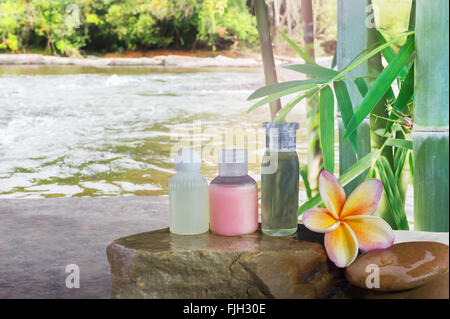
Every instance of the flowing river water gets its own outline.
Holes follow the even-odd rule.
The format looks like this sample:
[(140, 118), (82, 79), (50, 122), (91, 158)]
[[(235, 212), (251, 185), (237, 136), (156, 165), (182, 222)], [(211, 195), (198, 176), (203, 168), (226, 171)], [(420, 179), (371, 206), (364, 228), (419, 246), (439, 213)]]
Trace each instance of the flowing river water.
[[(260, 161), (264, 152), (265, 138), (261, 123), (269, 120), (268, 105), (264, 106), (249, 115), (246, 110), (253, 104), (246, 99), (255, 89), (263, 85), (263, 72), (258, 69), (226, 68), (220, 69), (120, 68), (93, 68), (69, 66), (4, 66), (0, 68), (0, 198), (25, 198), (132, 195), (139, 196), (167, 195), (168, 181), (175, 172), (172, 160), (173, 151), (182, 146), (190, 146), (201, 150), (203, 159), (202, 172), (210, 182), (217, 174), (217, 149), (241, 142), (240, 137), (244, 136), (244, 146), (249, 149), (249, 174), (260, 183)], [(297, 151), (301, 166), (306, 165), (308, 149), (306, 107), (305, 103), (300, 103), (288, 116), (286, 120), (300, 122), (300, 128), (297, 132)], [(406, 203), (407, 218), (412, 221), (413, 201), (413, 190), (409, 185)], [(300, 203), (306, 200), (303, 182), (300, 181)]]
[[(251, 104), (246, 98), (257, 88), (264, 84), (261, 70), (254, 69), (181, 69), (117, 68), (55, 67), (9, 66), (0, 68), (0, 198), (19, 198), (130, 195), (167, 195), (168, 180), (175, 173), (170, 152), (182, 142), (192, 142), (192, 146), (202, 146), (205, 153), (202, 172), (210, 181), (217, 173), (215, 153), (225, 139), (226, 128), (243, 128), (246, 144), (249, 148), (250, 175), (259, 181), (260, 167), (259, 157), (264, 149), (264, 133), (261, 127), (262, 122), (269, 120), (268, 105), (248, 115), (246, 111)], [(298, 152), (301, 164), (306, 163), (306, 122), (305, 105), (301, 103), (286, 120), (301, 122), (298, 134)]]

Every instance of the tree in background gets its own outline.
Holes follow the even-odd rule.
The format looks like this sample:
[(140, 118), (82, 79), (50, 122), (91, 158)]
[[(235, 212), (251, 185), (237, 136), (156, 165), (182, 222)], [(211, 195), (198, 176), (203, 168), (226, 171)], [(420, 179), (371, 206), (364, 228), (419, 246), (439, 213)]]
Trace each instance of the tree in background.
[(314, 17), (313, 13), (312, 0), (301, 0), (301, 8), (302, 24), (304, 44), (304, 49), (314, 61), (315, 58), (314, 39)]
[[(225, 49), (236, 43), (253, 47), (257, 42), (256, 18), (250, 14), (245, 0), (151, 0), (145, 1), (135, 0), (111, 1), (89, 0), (0, 0), (0, 51), (17, 51), (37, 50), (47, 48), (48, 54), (79, 55), (79, 50), (87, 50), (97, 52), (108, 52), (130, 49), (185, 48)], [(70, 22), (76, 18), (76, 24)]]
[[(320, 145), (320, 140), (319, 136), (320, 132), (319, 121), (319, 111), (317, 98), (312, 98), (307, 101), (309, 107), (307, 115), (308, 115), (308, 149), (307, 166), (302, 167), (302, 175), (305, 183), (305, 177), (309, 184), (309, 188), (314, 190), (318, 188), (318, 180), (323, 162), (322, 151)], [(314, 17), (312, 0), (301, 0), (301, 9), (302, 25), (304, 45), (304, 49), (308, 54), (312, 61), (315, 61), (315, 49), (314, 42), (315, 38), (314, 33)]]
[[(273, 52), (272, 49), (272, 38), (270, 32), (270, 25), (268, 17), (267, 8), (265, 0), (254, 0), (255, 13), (257, 20), (257, 27), (259, 35), (264, 72), (266, 85), (278, 84)], [(271, 119), (274, 120), (278, 112), (281, 108), (281, 102), (278, 98), (277, 100), (270, 102), (270, 109)]]
[[(379, 33), (379, 43), (372, 43), (367, 28), (375, 26), (366, 26), (366, 16), (367, 2), (352, 0), (339, 0), (338, 47), (337, 57), (338, 71), (318, 65), (287, 36), (283, 35), (287, 42), (306, 63), (283, 66), (286, 68), (306, 75), (311, 79), (288, 81), (259, 88), (248, 99), (263, 98), (250, 107), (249, 112), (280, 97), (292, 95), (291, 99), (279, 112), (276, 119), (283, 119), (301, 100), (318, 96), (320, 117), (320, 141), (323, 157), (323, 168), (334, 173), (335, 165), (335, 112), (336, 104), (341, 116), (338, 120), (339, 127), (340, 169), (339, 181), (349, 193), (354, 187), (353, 183), (368, 178), (379, 177), (383, 183), (384, 193), (395, 228), (405, 230), (409, 229), (404, 203), (399, 187), (405, 163), (413, 148), (413, 142), (407, 138), (412, 132), (407, 113), (414, 98), (413, 64), (414, 50), (414, 31), (401, 30), (389, 42)], [(382, 119), (383, 127), (376, 129), (374, 133), (381, 136), (382, 144), (370, 150), (370, 136), (369, 115)], [(376, 73), (369, 73), (369, 61), (378, 62), (380, 51), (388, 64)], [(300, 207), (299, 214), (320, 204), (321, 200), (320, 195), (312, 197)], [(376, 108), (379, 104), (386, 108), (387, 114), (380, 114)], [(403, 42), (396, 54), (393, 46)], [(448, 23), (448, 19), (440, 19), (440, 23)], [(398, 86), (398, 92), (394, 92), (392, 85)], [(410, 159), (411, 174), (415, 173)], [(393, 158), (393, 165), (389, 162), (389, 155)], [(447, 127), (448, 131), (448, 111), (447, 113)], [(440, 200), (438, 205), (445, 201)]]

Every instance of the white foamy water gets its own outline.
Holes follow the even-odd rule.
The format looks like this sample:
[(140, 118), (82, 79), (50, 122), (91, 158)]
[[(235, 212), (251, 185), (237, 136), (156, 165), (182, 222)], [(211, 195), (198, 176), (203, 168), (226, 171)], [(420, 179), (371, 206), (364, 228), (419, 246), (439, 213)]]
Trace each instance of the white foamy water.
[[(270, 119), (267, 106), (249, 115), (245, 112), (252, 103), (245, 100), (261, 84), (263, 77), (260, 72), (251, 70), (212, 71), (198, 70), (171, 70), (115, 69), (99, 70), (88, 68), (58, 67), (1, 67), (0, 72), (0, 198), (68, 196), (98, 196), (126, 194), (143, 195), (159, 195), (167, 193), (167, 183), (174, 171), (170, 156), (170, 151), (179, 130), (192, 131), (193, 122), (201, 120), (202, 128), (208, 130), (199, 137), (207, 140), (217, 132), (229, 127), (259, 128), (262, 122)], [(206, 159), (203, 171), (211, 179), (216, 173), (215, 162)], [(306, 131), (305, 115), (299, 108), (291, 118), (301, 123), (303, 135)], [(306, 153), (306, 140), (299, 144), (299, 153)], [(259, 169), (253, 165), (251, 175), (258, 179)]]
[[(72, 67), (0, 67), (0, 198), (13, 198), (134, 195), (166, 195), (169, 178), (175, 173), (170, 155), (171, 148), (178, 140), (190, 139), (194, 122), (201, 121), (201, 130), (194, 140), (207, 147), (220, 145), (220, 140), (212, 140), (215, 135), (223, 133), (225, 129), (233, 127), (256, 129), (261, 127), (261, 122), (269, 120), (268, 106), (263, 106), (254, 113), (246, 114), (247, 108), (253, 104), (246, 99), (255, 89), (263, 85), (263, 73), (253, 70), (181, 70), (126, 68), (99, 69)], [(286, 119), (299, 122), (300, 126), (297, 136), (297, 148), (301, 166), (307, 162), (307, 125), (305, 104), (301, 103)], [(210, 181), (217, 173), (216, 156), (203, 158), (202, 172)], [(406, 203), (407, 218), (412, 221), (413, 193), (409, 186)], [(259, 182), (259, 163), (249, 163), (249, 174)], [(306, 195), (300, 184), (300, 202), (306, 201)], [(257, 142), (264, 144), (264, 139)]]

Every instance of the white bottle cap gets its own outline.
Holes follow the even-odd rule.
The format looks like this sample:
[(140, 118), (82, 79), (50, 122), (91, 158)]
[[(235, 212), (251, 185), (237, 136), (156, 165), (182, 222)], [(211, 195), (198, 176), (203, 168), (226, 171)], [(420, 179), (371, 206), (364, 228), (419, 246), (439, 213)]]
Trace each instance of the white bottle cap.
[(177, 154), (175, 157), (174, 162), (175, 169), (178, 171), (200, 171), (201, 165), (201, 158), (199, 154), (195, 151), (191, 149), (181, 149)]
[(219, 163), (218, 168), (220, 176), (243, 176), (247, 175), (248, 171), (247, 154), (247, 150), (243, 149), (223, 149), (219, 151), (218, 161)]

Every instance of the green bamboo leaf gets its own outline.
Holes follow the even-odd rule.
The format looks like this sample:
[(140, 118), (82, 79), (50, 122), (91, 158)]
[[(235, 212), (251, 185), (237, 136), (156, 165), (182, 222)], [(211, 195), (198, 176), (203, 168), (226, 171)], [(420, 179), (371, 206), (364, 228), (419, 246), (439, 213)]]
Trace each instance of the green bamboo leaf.
[(280, 31), (278, 31), (280, 34), (285, 40), (300, 57), (306, 62), (311, 64), (315, 64), (314, 60), (309, 56), (309, 54), (302, 50), (294, 41), (290, 39), (287, 35)]
[(392, 83), (397, 77), (401, 69), (408, 61), (414, 49), (414, 37), (411, 37), (402, 48), (393, 61), (386, 67), (373, 84), (371, 88), (354, 114), (348, 125), (344, 134), (344, 139), (348, 138), (357, 128), (372, 110), (389, 89)]
[(408, 154), (408, 150), (404, 148), (400, 148), (395, 154), (394, 161), (394, 173), (395, 179), (398, 186), (400, 181), (402, 172), (406, 161), (406, 158)]
[(309, 118), (312, 117), (314, 118), (318, 113), (319, 104), (317, 100), (314, 100), (313, 103), (313, 105), (307, 113), (307, 117)]
[(289, 81), (268, 85), (258, 89), (251, 94), (246, 100), (251, 100), (259, 98), (280, 92), (290, 88), (304, 86), (310, 88), (321, 82), (316, 79), (310, 79), (308, 80), (301, 80)]
[(390, 41), (384, 44), (379, 46), (368, 53), (353, 63), (348, 66), (333, 78), (328, 82), (333, 82), (340, 79), (346, 74), (354, 69), (361, 64), (369, 59), (373, 56), (375, 55), (391, 44), (402, 40), (403, 37), (406, 36), (414, 34), (414, 30), (410, 32), (404, 33), (404, 35), (403, 36), (397, 37)]
[[(338, 81), (334, 83), (334, 87), (336, 98), (343, 122), (345, 128), (346, 127), (353, 115), (353, 111), (352, 102), (345, 83), (344, 81)], [(350, 138), (350, 141), (354, 152), (357, 154), (357, 131), (354, 132)]]
[(354, 164), (343, 173), (338, 179), (341, 184), (345, 186), (356, 178), (362, 173), (371, 167), (376, 160), (380, 154), (380, 150), (374, 150), (363, 157)]
[(310, 89), (316, 86), (317, 85), (312, 83), (310, 84), (305, 84), (297, 86), (278, 92), (267, 97), (259, 101), (250, 107), (247, 111), (247, 113), (249, 113), (260, 107), (265, 104), (269, 103), (280, 98), (281, 97), (301, 91), (305, 90)]
[(364, 78), (356, 78), (354, 81), (362, 97), (365, 97), (369, 89), (368, 90), (368, 86)]
[(298, 216), (300, 216), (305, 212), (321, 204), (322, 201), (321, 198), (320, 194), (318, 194), (300, 206), (298, 212)]
[(399, 163), (401, 160), (401, 153), (404, 151), (408, 152), (408, 150), (406, 149), (400, 148), (394, 151), (394, 153), (395, 153), (393, 166), (394, 168), (394, 176), (395, 174), (396, 168), (398, 167)]
[[(392, 48), (393, 47), (389, 46), (382, 50), (382, 53), (388, 63), (391, 63), (394, 59), (396, 55), (396, 54)], [(377, 31), (379, 42), (381, 44), (383, 44), (387, 43), (387, 42), (383, 35), (378, 31)], [(407, 70), (405, 66), (401, 71), (400, 74), (401, 80), (402, 78), (403, 80), (407, 73)]]
[[(376, 150), (366, 155), (356, 162), (344, 173), (338, 177), (338, 179), (342, 186), (346, 186), (356, 178), (362, 173), (371, 167), (380, 154), (379, 150)], [(299, 207), (298, 214), (299, 216), (308, 210), (317, 206), (321, 203), (321, 198), (320, 193), (309, 200)]]
[(370, 46), (363, 50), (354, 57), (344, 68), (345, 69), (352, 65), (356, 61), (362, 57), (368, 52), (369, 55), (371, 51), (376, 49), (378, 44), (379, 43), (374, 43), (370, 45)]
[(315, 88), (303, 94), (298, 96), (293, 99), (280, 110), (277, 115), (274, 121), (284, 121), (287, 114), (301, 101), (305, 98), (308, 98), (318, 91), (318, 90), (319, 89)]
[(306, 165), (300, 169), (300, 174), (305, 187), (306, 192), (308, 200), (310, 200), (312, 197), (312, 191), (309, 183), (308, 176), (308, 166)]
[(331, 64), (331, 68), (334, 69), (337, 65), (337, 50), (336, 50), (333, 56), (332, 62)]
[(387, 137), (390, 136), (390, 133), (385, 131), (385, 129), (383, 128), (381, 128), (376, 130), (375, 129), (374, 133), (379, 136), (383, 137)]
[(397, 98), (393, 105), (393, 108), (399, 111), (404, 111), (407, 105), (411, 99), (413, 95), (414, 91), (414, 63), (410, 68), (402, 85)]
[(334, 70), (320, 66), (316, 64), (292, 64), (294, 65), (289, 65), (282, 67), (284, 68), (308, 75), (312, 77), (316, 77), (324, 82), (328, 81), (331, 78), (338, 74), (338, 72)]
[(369, 174), (368, 172), (366, 179), (373, 178), (377, 178), (376, 171), (374, 167), (373, 167), (369, 170)]
[(414, 160), (413, 153), (411, 150), (408, 155), (408, 158), (410, 171), (412, 182), (413, 186), (414, 184)]
[(388, 101), (392, 101), (396, 98), (395, 97), (394, 91), (393, 91), (391, 86), (390, 85), (387, 91), (385, 97), (386, 95), (386, 100)]
[(391, 138), (386, 141), (386, 145), (388, 146), (392, 146), (409, 150), (412, 150), (413, 148), (413, 143), (411, 140), (399, 139), (395, 139)]
[[(402, 112), (406, 109), (409, 102), (413, 97), (414, 93), (414, 63), (410, 68), (404, 80), (400, 90), (397, 98), (394, 103), (392, 107), (396, 110)], [(390, 130), (394, 122), (398, 117), (395, 112), (391, 112), (389, 116), (390, 121), (387, 122), (386, 129), (386, 133)]]
[[(396, 54), (395, 53), (391, 46), (388, 46), (382, 50), (382, 53), (388, 63), (392, 62), (392, 61), (395, 57)], [(378, 31), (377, 32), (378, 39), (380, 44), (386, 44), (387, 42), (383, 35)]]
[(320, 142), (322, 150), (323, 158), (324, 168), (332, 173), (334, 172), (334, 105), (334, 97), (332, 89), (327, 85), (320, 92), (320, 103), (319, 107), (320, 123)]
[(384, 156), (380, 156), (376, 162), (377, 166), (380, 176), (386, 195), (389, 206), (393, 214), (393, 218), (398, 230), (409, 230), (409, 226), (404, 208), (404, 204), (399, 191), (398, 186), (393, 173), (390, 165), (388, 161)]

